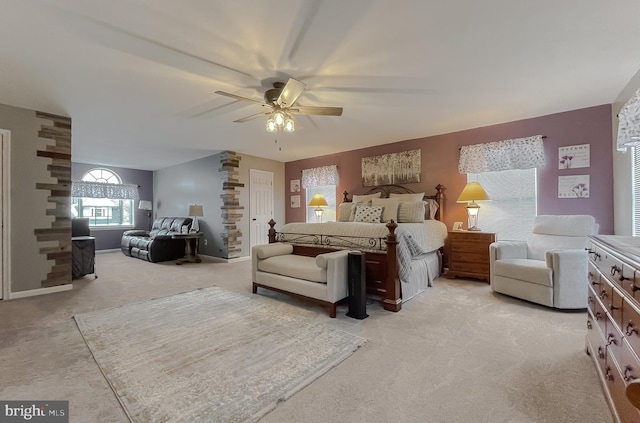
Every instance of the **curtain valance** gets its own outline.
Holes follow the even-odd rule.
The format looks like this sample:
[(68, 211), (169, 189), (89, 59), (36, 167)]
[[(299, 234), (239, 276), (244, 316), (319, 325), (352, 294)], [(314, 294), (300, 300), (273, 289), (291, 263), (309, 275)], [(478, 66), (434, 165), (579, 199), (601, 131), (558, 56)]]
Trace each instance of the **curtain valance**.
[(114, 184), (98, 182), (78, 181), (72, 181), (72, 186), (71, 193), (72, 197), (81, 198), (97, 198), (120, 199), (138, 199), (138, 186), (134, 184)]
[(321, 167), (309, 169), (304, 169), (302, 172), (302, 187), (306, 189), (319, 186), (336, 185), (338, 184), (338, 174), (337, 165), (330, 165)]
[(640, 89), (625, 103), (618, 115), (617, 151), (626, 152), (627, 148), (640, 145)]
[(545, 165), (544, 149), (541, 134), (536, 136), (465, 146), (460, 149), (459, 173), (477, 173), (493, 171), (498, 171), (518, 169), (526, 169), (542, 167)]

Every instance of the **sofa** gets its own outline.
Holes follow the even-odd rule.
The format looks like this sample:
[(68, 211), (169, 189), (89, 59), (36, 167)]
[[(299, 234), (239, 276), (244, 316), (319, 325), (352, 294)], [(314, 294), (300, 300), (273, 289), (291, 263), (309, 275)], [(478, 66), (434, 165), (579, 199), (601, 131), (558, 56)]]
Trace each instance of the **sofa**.
[(183, 226), (187, 226), (187, 230), (191, 228), (192, 219), (188, 217), (162, 217), (154, 220), (152, 227), (150, 231), (142, 230), (130, 230), (123, 233), (121, 240), (121, 249), (124, 254), (128, 256), (137, 258), (151, 262), (158, 262), (174, 260), (184, 257), (186, 244), (184, 239), (174, 239), (172, 236), (183, 232)]
[(314, 257), (302, 256), (293, 254), (293, 245), (284, 243), (273, 243), (252, 247), (252, 267), (253, 293), (256, 294), (259, 287), (291, 295), (320, 304), (328, 308), (330, 317), (335, 319), (337, 303), (348, 296), (347, 279), (347, 258), (349, 251), (345, 250), (321, 254)]

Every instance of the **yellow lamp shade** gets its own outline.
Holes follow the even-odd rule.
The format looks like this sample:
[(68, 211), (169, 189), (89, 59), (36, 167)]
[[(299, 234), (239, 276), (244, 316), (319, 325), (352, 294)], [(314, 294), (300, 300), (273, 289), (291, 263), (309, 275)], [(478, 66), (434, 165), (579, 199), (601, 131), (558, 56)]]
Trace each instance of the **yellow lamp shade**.
[(310, 207), (314, 207), (328, 206), (328, 204), (326, 200), (323, 195), (318, 193), (313, 196), (309, 204)]
[(488, 196), (483, 188), (479, 182), (468, 182), (457, 200), (457, 203), (461, 203), (479, 201), (486, 201), (490, 200)]

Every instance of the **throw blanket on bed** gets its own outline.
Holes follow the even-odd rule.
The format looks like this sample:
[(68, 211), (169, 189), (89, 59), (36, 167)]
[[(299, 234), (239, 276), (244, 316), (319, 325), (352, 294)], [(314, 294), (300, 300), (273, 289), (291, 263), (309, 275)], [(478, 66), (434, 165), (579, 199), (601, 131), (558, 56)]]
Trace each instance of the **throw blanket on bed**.
[[(336, 222), (328, 222), (326, 223), (291, 223), (284, 225), (278, 234), (278, 241), (294, 244), (300, 244), (324, 246), (332, 248), (357, 249), (362, 251), (385, 252), (386, 248), (385, 239), (389, 232), (384, 223)], [(400, 223), (395, 231), (398, 243), (397, 251), (400, 282), (408, 282), (411, 270), (411, 261), (421, 255), (435, 251), (443, 246), (447, 233), (446, 227), (442, 222), (435, 220), (427, 220), (422, 223)]]

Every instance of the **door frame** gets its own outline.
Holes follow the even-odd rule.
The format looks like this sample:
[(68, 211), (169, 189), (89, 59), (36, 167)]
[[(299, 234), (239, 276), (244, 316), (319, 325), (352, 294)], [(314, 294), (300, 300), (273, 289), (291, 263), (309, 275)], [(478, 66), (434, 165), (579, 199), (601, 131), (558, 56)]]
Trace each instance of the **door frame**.
[(0, 198), (2, 211), (0, 232), (1, 234), (0, 248), (1, 272), (0, 276), (1, 298), (6, 300), (10, 299), (11, 289), (11, 250), (10, 246), (11, 236), (10, 219), (11, 215), (10, 204), (10, 152), (11, 154), (10, 144), (11, 132), (8, 130), (0, 129), (0, 145), (2, 165), (2, 171), (0, 175), (0, 190), (1, 196)]

